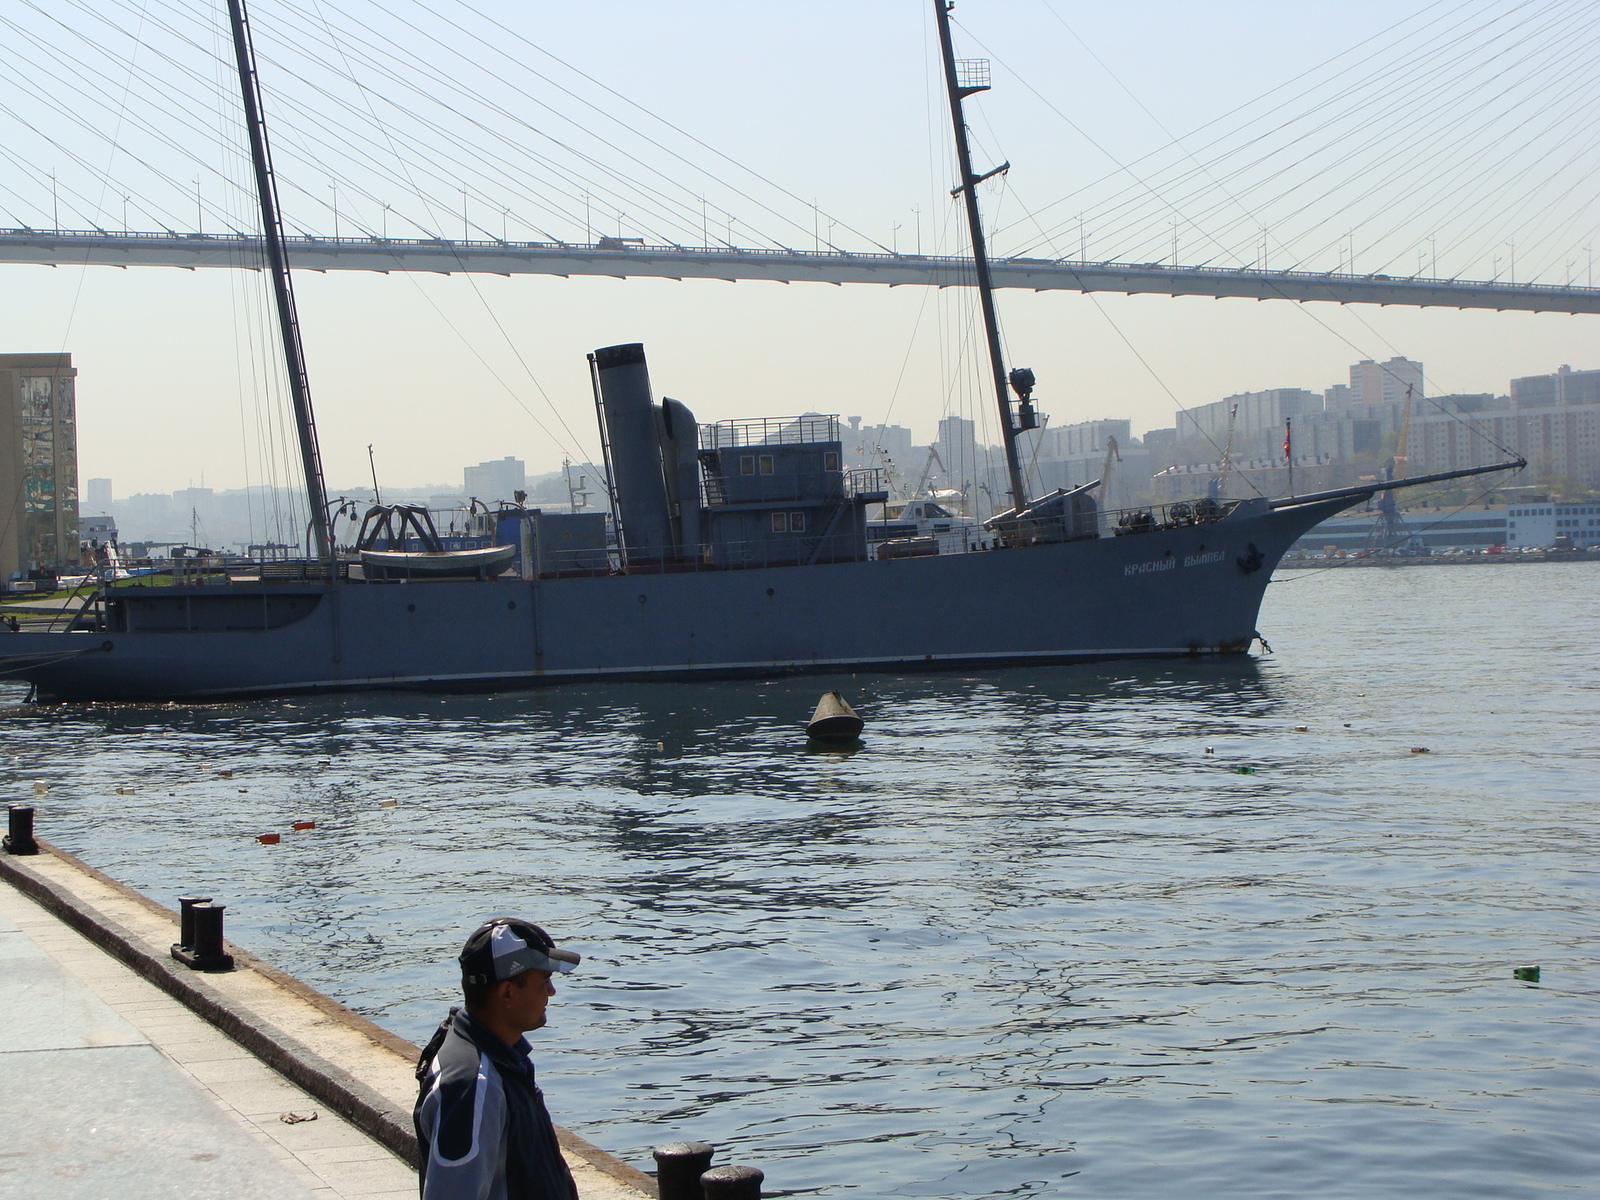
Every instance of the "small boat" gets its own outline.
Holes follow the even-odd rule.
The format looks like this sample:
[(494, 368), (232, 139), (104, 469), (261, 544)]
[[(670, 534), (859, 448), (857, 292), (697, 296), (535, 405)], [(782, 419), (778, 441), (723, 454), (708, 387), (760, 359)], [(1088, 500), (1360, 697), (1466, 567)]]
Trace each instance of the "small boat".
[(359, 557), (366, 580), (496, 578), (511, 564), (518, 550), (514, 546), (503, 545), (461, 550), (417, 551), (360, 550)]
[(425, 506), (377, 503), (366, 513), (357, 541), (357, 551), (365, 580), (444, 579), (495, 579), (504, 572), (518, 554), (516, 545), (495, 545), (447, 551)]

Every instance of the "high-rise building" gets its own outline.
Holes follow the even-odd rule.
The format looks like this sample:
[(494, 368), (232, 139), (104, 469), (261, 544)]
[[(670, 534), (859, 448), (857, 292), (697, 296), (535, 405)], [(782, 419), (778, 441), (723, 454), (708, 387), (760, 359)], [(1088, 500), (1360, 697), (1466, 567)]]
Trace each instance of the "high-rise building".
[(936, 447), (945, 469), (948, 486), (963, 491), (973, 489), (980, 481), (985, 463), (981, 461), (977, 445), (974, 420), (956, 416), (949, 416), (939, 420)]
[(1420, 399), (1424, 393), (1424, 368), (1422, 363), (1397, 356), (1383, 363), (1365, 360), (1350, 367), (1350, 389), (1356, 402), (1368, 405), (1404, 402), (1408, 386), (1412, 388), (1414, 399)]
[(107, 478), (92, 478), (86, 481), (86, 508), (94, 514), (109, 514), (113, 501), (112, 479)]
[(1600, 370), (1574, 370), (1564, 363), (1554, 374), (1517, 378), (1510, 380), (1512, 406), (1518, 408), (1584, 405), (1600, 403)]
[(844, 449), (853, 466), (890, 469), (901, 474), (911, 469), (913, 439), (911, 429), (899, 425), (881, 424), (873, 426), (859, 425), (859, 418), (851, 417), (850, 422), (851, 433)]
[(508, 456), (503, 459), (485, 462), (464, 468), (464, 489), (467, 495), (484, 501), (513, 500), (517, 491), (526, 491), (526, 470), (524, 461)]
[(1514, 453), (1528, 460), (1528, 481), (1545, 489), (1600, 488), (1600, 370), (1574, 371), (1564, 366), (1557, 373), (1511, 380), (1511, 396), (1467, 395), (1440, 398), (1443, 411), (1416, 412), (1411, 421), (1408, 472), (1431, 473), (1501, 462)]
[(78, 485), (75, 416), (75, 371), (69, 354), (0, 354), (0, 576), (73, 567), (79, 563), (78, 522)]
[(1200, 440), (1220, 453), (1229, 435), (1231, 423), (1236, 450), (1263, 438), (1268, 445), (1274, 437), (1281, 443), (1285, 420), (1322, 412), (1325, 399), (1315, 393), (1301, 388), (1281, 388), (1229, 396), (1223, 400), (1179, 411), (1175, 419), (1178, 441)]
[(1034, 457), (1042, 461), (1061, 461), (1083, 455), (1103, 455), (1107, 448), (1108, 439), (1114, 438), (1119, 447), (1128, 447), (1132, 441), (1130, 419), (1103, 419), (1048, 427), (1031, 436), (1036, 439), (1035, 444), (1028, 447), (1024, 457)]

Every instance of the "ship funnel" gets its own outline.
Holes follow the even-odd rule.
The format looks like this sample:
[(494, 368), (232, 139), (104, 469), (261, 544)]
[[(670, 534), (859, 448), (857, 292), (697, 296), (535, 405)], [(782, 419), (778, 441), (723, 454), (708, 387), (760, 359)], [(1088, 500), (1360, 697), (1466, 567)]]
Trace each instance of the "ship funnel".
[(699, 446), (699, 429), (691, 410), (679, 400), (664, 397), (659, 411), (661, 415), (660, 442), (666, 489), (678, 556), (688, 559), (698, 559), (702, 552)]
[(660, 561), (673, 553), (674, 545), (657, 423), (643, 345), (636, 343), (600, 348), (594, 355), (604, 426), (602, 432), (608, 447), (620, 520), (620, 539), (629, 561)]

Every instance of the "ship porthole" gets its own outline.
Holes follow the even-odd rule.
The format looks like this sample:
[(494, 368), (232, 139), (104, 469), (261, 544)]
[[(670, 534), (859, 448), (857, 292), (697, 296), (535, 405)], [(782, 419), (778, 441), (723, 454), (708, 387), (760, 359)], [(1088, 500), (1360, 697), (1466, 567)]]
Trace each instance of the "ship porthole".
[(415, 604), (408, 604), (407, 609), (408, 613), (413, 613), (417, 610)]

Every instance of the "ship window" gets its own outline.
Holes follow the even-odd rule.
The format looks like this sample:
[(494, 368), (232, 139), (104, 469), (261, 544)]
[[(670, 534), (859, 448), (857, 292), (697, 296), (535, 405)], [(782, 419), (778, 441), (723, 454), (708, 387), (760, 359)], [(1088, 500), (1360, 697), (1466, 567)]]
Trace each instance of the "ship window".
[(787, 531), (787, 514), (780, 512), (776, 512), (772, 514), (772, 532), (779, 533)]
[(838, 471), (840, 468), (840, 455), (836, 452), (826, 452), (824, 455), (824, 470), (829, 472)]
[(752, 475), (756, 473), (755, 456), (748, 456), (741, 456), (740, 463), (741, 475)]
[(769, 475), (774, 474), (774, 460), (772, 455), (761, 455), (759, 458), (759, 473), (763, 475)]
[(806, 527), (805, 512), (795, 512), (790, 514), (789, 519), (789, 527), (792, 532), (804, 532)]

